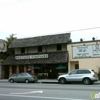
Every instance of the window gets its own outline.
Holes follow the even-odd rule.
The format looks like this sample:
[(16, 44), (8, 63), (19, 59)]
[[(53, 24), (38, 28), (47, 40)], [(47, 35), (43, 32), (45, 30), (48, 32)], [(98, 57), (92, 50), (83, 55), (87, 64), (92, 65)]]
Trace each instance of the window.
[(86, 73), (92, 73), (88, 70), (85, 70)]
[(24, 72), (24, 66), (19, 66), (19, 73)]
[(42, 46), (38, 46), (38, 52), (42, 52)]
[(85, 70), (78, 70), (78, 74), (85, 74), (86, 73)]
[(57, 46), (57, 50), (62, 50), (61, 44), (58, 44)]
[(20, 74), (23, 76), (29, 76), (25, 73)]
[(21, 48), (21, 53), (25, 53), (25, 48)]
[(16, 66), (12, 66), (12, 73), (15, 74), (16, 72)]
[(21, 77), (23, 75), (19, 74), (18, 73), (17, 77)]
[(78, 70), (75, 70), (71, 72), (70, 71), (69, 75), (76, 74), (77, 74)]
[(12, 54), (15, 54), (15, 50), (12, 50)]

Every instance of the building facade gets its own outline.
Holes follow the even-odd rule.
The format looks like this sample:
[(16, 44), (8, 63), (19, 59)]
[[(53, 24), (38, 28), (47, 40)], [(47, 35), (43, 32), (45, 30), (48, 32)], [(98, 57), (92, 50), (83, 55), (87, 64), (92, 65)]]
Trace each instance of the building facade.
[(82, 40), (79, 42), (72, 42), (67, 45), (67, 49), (69, 53), (69, 61), (68, 65), (69, 71), (76, 69), (82, 68), (83, 70), (83, 68), (92, 69), (96, 72), (98, 72), (98, 68), (100, 68), (100, 40), (95, 40), (95, 38), (94, 38), (90, 41), (82, 41)]
[(10, 44), (9, 49), (13, 49), (14, 50), (14, 54), (11, 55), (2, 63), (3, 67), (3, 71), (6, 73), (3, 75), (5, 79), (6, 78), (7, 78), (21, 72), (29, 72), (29, 73), (38, 75), (39, 78), (57, 78), (57, 77), (59, 74), (68, 72), (68, 56), (67, 45), (70, 39), (70, 33), (64, 33), (66, 34), (61, 34), (53, 35), (43, 36), (30, 38), (16, 39)]
[(63, 33), (65, 34), (61, 34), (44, 36), (29, 38), (17, 39), (13, 41), (9, 47), (9, 49), (13, 49), (14, 50), (14, 54), (10, 55), (2, 64), (2, 66), (3, 78), (7, 78), (16, 74), (23, 72), (27, 72), (32, 74), (36, 74), (39, 78), (57, 79), (58, 75), (66, 73), (71, 71), (75, 69), (92, 69), (96, 72), (98, 72), (98, 70), (100, 67), (100, 40), (95, 40), (94, 38), (90, 41), (83, 41), (82, 39), (78, 42), (72, 42), (70, 38), (70, 33)]

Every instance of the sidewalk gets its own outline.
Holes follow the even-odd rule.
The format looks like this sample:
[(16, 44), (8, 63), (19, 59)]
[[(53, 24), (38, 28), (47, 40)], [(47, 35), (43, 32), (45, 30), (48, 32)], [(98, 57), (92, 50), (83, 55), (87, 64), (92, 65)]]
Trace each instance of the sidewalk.
[(38, 80), (38, 82), (43, 83), (58, 83), (57, 79), (42, 79)]
[[(41, 83), (58, 83), (57, 79), (39, 79), (38, 82)], [(0, 82), (4, 82), (4, 83), (9, 81), (6, 79), (0, 79)]]

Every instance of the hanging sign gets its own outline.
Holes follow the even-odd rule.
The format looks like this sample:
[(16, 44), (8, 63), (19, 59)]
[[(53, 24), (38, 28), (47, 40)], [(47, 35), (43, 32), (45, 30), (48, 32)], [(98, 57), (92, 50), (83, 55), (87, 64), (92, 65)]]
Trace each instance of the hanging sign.
[(7, 47), (6, 43), (2, 40), (0, 38), (0, 52), (6, 52), (7, 51)]

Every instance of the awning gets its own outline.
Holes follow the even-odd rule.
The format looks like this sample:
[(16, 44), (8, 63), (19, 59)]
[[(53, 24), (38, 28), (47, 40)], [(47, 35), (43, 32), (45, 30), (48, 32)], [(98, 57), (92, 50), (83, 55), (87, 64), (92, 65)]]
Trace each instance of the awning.
[(34, 69), (39, 69), (40, 71), (41, 67), (39, 66), (35, 66)]
[(68, 67), (64, 66), (60, 66), (62, 65), (59, 66), (55, 69), (66, 69)]
[[(23, 59), (17, 60), (15, 59), (15, 55), (11, 55), (6, 58), (2, 63), (2, 66), (7, 65), (24, 65), (37, 64), (53, 64), (57, 63), (55, 64), (60, 63), (58, 64), (63, 63), (68, 63), (68, 52), (66, 51), (63, 51), (59, 52), (51, 52), (47, 54), (49, 54), (49, 58), (47, 60), (46, 58), (40, 59)], [(23, 55), (18, 55), (21, 56)], [(41, 54), (40, 52), (39, 54)]]

